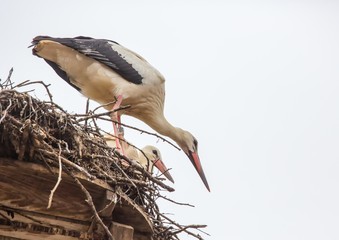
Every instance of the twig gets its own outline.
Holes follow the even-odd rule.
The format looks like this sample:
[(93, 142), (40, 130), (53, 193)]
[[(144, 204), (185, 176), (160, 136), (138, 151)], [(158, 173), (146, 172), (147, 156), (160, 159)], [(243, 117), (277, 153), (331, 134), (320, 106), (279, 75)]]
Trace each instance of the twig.
[[(180, 228), (182, 229), (175, 231), (171, 232), (176, 235), (179, 233), (184, 231), (185, 232), (191, 235), (188, 231), (186, 231), (187, 229), (192, 228), (196, 229), (200, 231), (209, 236), (211, 236), (205, 232), (201, 231), (200, 227), (201, 228), (204, 228), (208, 226), (206, 225), (197, 225), (193, 224), (191, 225), (187, 225)], [(196, 234), (193, 235), (193, 236), (197, 237), (199, 239), (203, 239), (200, 235)]]
[(185, 232), (190, 235), (195, 237), (196, 238), (200, 240), (204, 240), (203, 239), (200, 235), (192, 233), (193, 232), (186, 230), (189, 228), (196, 228), (194, 229), (204, 228), (208, 226), (206, 225), (191, 225), (185, 226), (183, 227), (172, 220), (163, 214), (159, 213), (161, 216), (170, 222), (174, 225), (178, 227), (180, 230), (174, 232), (171, 234), (175, 235), (181, 232)]
[[(142, 134), (145, 133), (149, 135), (154, 136), (160, 139), (164, 142), (166, 142), (175, 148), (180, 151), (181, 149), (171, 142), (163, 137), (155, 133), (149, 132), (145, 130), (140, 129), (126, 124), (120, 123), (119, 124), (122, 126), (138, 131)], [(99, 119), (116, 123), (118, 123), (117, 121), (112, 121), (114, 120), (104, 118), (100, 116), (97, 118)]]
[(13, 71), (13, 67), (12, 67), (9, 72), (7, 79), (5, 80), (3, 84), (0, 84), (1, 89), (2, 88), (5, 88), (9, 86), (10, 86), (11, 90), (13, 88), (12, 85), (13, 84), (11, 80), (11, 78)]
[(168, 198), (164, 196), (159, 195), (159, 197), (164, 199), (175, 204), (180, 205), (192, 207), (196, 207), (195, 206), (187, 203), (180, 203), (171, 199)]
[(52, 203), (52, 201), (54, 193), (59, 185), (62, 179), (61, 177), (62, 175), (62, 169), (61, 152), (61, 148), (60, 143), (58, 143), (59, 151), (58, 159), (59, 163), (59, 172), (57, 181), (54, 187), (51, 191), (49, 198), (47, 209), (49, 209), (51, 207)]
[[(86, 115), (89, 115), (89, 108), (90, 100), (91, 99), (87, 98), (85, 111)], [(88, 124), (87, 123), (88, 118), (87, 120), (86, 118), (84, 125), (87, 127)]]
[[(125, 106), (121, 107), (117, 109), (109, 111), (102, 113), (94, 114), (90, 115), (86, 115), (86, 116), (77, 120), (77, 122), (80, 122), (85, 121), (92, 118), (97, 118), (103, 116), (108, 116), (112, 113), (116, 112), (120, 110), (123, 110), (130, 107), (128, 106)], [(79, 115), (75, 114), (73, 116), (77, 117)], [(118, 122), (115, 121), (111, 121), (116, 123)]]
[[(136, 164), (134, 164), (135, 167), (145, 175), (153, 182), (157, 184), (167, 190), (171, 192), (175, 191), (174, 189), (166, 185), (161, 181), (155, 178), (147, 171), (142, 167)], [(118, 154), (118, 157), (125, 160), (131, 164), (133, 164), (133, 162), (125, 156), (120, 153), (121, 152), (115, 151), (114, 151), (117, 156)]]
[[(113, 163), (126, 178), (130, 180), (130, 179), (123, 169), (117, 164), (117, 162), (110, 158), (106, 156), (102, 155), (92, 155), (93, 158), (103, 158)], [(136, 188), (138, 187), (132, 182), (134, 181), (130, 181), (132, 185)]]
[(17, 88), (33, 84), (42, 84), (45, 88), (48, 94), (50, 101), (53, 102), (53, 97), (51, 93), (50, 92), (48, 86), (49, 88), (50, 84), (46, 84), (42, 81), (33, 81), (27, 80), (20, 83), (13, 87), (13, 88)]
[(116, 99), (115, 101), (109, 102), (101, 105), (93, 109), (93, 113), (94, 112), (101, 108), (104, 108), (109, 105), (114, 104), (116, 103)]
[(93, 214), (95, 218), (103, 228), (110, 240), (115, 240), (113, 236), (98, 214), (98, 213), (95, 207), (91, 196), (87, 189), (83, 186), (83, 185), (74, 175), (70, 170), (69, 172), (66, 168), (66, 171), (73, 179), (76, 183), (81, 189), (87, 198), (86, 201), (92, 211)]
[(8, 111), (12, 105), (12, 102), (10, 98), (9, 100), (9, 104), (6, 108), (2, 113), (3, 116), (1, 117), (0, 122), (1, 123), (8, 113)]
[[(97, 178), (93, 176), (89, 173), (82, 167), (72, 162), (61, 156), (60, 157), (60, 158), (64, 164), (65, 164), (71, 167), (76, 169), (87, 176), (86, 177), (90, 178), (88, 179), (93, 179)], [(40, 152), (47, 155), (49, 157), (53, 159), (55, 158), (55, 154), (44, 149), (39, 149)]]

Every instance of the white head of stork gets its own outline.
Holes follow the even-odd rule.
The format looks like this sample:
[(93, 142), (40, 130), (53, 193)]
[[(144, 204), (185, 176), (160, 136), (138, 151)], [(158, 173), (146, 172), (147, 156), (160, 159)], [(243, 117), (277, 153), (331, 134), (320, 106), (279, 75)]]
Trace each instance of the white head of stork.
[(87, 37), (63, 38), (55, 38), (47, 36), (37, 36), (32, 40), (33, 50), (33, 54), (42, 58), (55, 70), (58, 75), (87, 97), (101, 104), (116, 102), (115, 104), (107, 105), (106, 109), (110, 110), (119, 108), (120, 105), (130, 105), (130, 108), (117, 112), (112, 119), (120, 121), (120, 114), (126, 114), (135, 117), (147, 124), (156, 131), (161, 134), (169, 137), (175, 141), (185, 153), (191, 161), (201, 178), (207, 189), (210, 191), (210, 189), (199, 159), (198, 152), (198, 143), (195, 137), (189, 132), (171, 125), (166, 119), (164, 115), (165, 85), (165, 81), (161, 73), (157, 70), (139, 55), (113, 41), (102, 39), (95, 39)]
[[(174, 181), (172, 177), (162, 159), (161, 153), (159, 149), (154, 146), (150, 145), (145, 146), (141, 151), (131, 145), (125, 141), (123, 141), (122, 144), (125, 150), (125, 154), (129, 159), (137, 161), (145, 170), (152, 174), (154, 166), (169, 180), (173, 183), (174, 183)], [(104, 139), (109, 147), (116, 148), (116, 144), (115, 137), (114, 138), (112, 134), (106, 134), (105, 136), (104, 134)]]

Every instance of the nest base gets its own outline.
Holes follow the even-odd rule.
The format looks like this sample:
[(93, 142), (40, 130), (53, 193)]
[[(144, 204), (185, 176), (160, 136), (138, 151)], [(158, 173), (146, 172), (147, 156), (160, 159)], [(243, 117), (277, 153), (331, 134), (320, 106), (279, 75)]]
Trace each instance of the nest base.
[[(59, 187), (54, 194), (51, 208), (47, 209), (47, 203), (49, 199), (50, 193), (58, 178), (57, 169), (51, 169), (51, 171), (38, 164), (7, 158), (0, 158), (0, 180), (1, 184), (0, 193), (0, 214), (4, 217), (0, 223), (0, 236), (8, 236), (21, 239), (102, 239), (105, 234), (98, 224), (93, 221), (91, 209), (85, 201), (84, 195), (70, 176), (66, 174), (62, 174), (62, 179)], [(101, 180), (90, 180), (78, 173), (77, 177), (90, 193), (93, 199), (93, 202), (100, 216), (110, 229), (115, 239), (125, 239), (129, 240), (138, 239), (151, 239), (153, 232), (152, 225), (147, 216), (138, 206), (130, 202), (129, 198), (122, 193), (115, 192), (108, 184)]]

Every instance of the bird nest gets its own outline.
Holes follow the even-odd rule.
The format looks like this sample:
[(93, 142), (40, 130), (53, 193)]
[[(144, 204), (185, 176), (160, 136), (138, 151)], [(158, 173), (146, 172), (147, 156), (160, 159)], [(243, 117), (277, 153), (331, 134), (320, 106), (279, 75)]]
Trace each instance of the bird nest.
[[(0, 84), (0, 156), (39, 164), (49, 169), (54, 168), (59, 169), (62, 164), (62, 171), (77, 180), (76, 174), (81, 173), (89, 179), (100, 179), (110, 185), (115, 191), (124, 193), (129, 198), (131, 203), (141, 207), (153, 225), (153, 239), (179, 239), (178, 233), (185, 232), (195, 238), (203, 239), (197, 232), (206, 225), (182, 225), (175, 222), (161, 212), (156, 202), (158, 198), (166, 199), (176, 204), (180, 204), (163, 196), (160, 192), (175, 191), (164, 183), (162, 177), (153, 176), (140, 166), (121, 154), (113, 148), (108, 147), (102, 135), (102, 130), (97, 126), (96, 121), (101, 118), (109, 119), (109, 113), (97, 114), (92, 111), (82, 114), (70, 114), (52, 100), (52, 96), (47, 85), (42, 82), (26, 81), (16, 85), (10, 79), (12, 71), (11, 70), (8, 78)], [(35, 86), (41, 83), (45, 88), (49, 97), (49, 101), (42, 101), (33, 97), (27, 92), (17, 91), (24, 86)], [(88, 196), (86, 200), (93, 212), (93, 216), (102, 224), (108, 239), (114, 239), (98, 215), (97, 211), (92, 202), (90, 194), (82, 184), (78, 181), (79, 188)], [(49, 206), (52, 202), (54, 196), (50, 196)]]

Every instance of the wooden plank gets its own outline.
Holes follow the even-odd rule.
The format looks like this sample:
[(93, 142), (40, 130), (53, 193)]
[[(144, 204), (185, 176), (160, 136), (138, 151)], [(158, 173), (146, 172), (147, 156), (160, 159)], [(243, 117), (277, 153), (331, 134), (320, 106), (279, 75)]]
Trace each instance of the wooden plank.
[[(0, 240), (2, 236), (23, 239), (31, 239), (42, 240), (47, 239), (58, 240), (56, 239), (65, 240), (73, 240), (82, 238), (83, 239), (88, 239), (86, 231), (80, 232), (72, 230), (67, 230), (61, 227), (43, 224), (41, 223), (35, 222), (29, 219), (16, 214), (16, 216), (10, 219), (12, 221), (8, 221), (4, 218), (0, 218)], [(4, 217), (5, 215), (1, 210), (0, 212)]]
[(20, 209), (11, 209), (4, 206), (0, 206), (0, 227), (6, 224), (1, 223), (1, 219), (4, 219), (4, 216), (8, 218), (11, 221), (30, 224), (35, 224), (39, 223), (42, 226), (56, 226), (70, 231), (87, 232), (90, 221), (83, 221), (65, 218), (55, 216), (36, 212), (32, 212)]
[(6, 237), (10, 237), (7, 239), (16, 239), (35, 240), (77, 240), (81, 239), (85, 240), (90, 238), (82, 238), (65, 236), (57, 234), (53, 234), (39, 233), (33, 233), (25, 229), (23, 230), (15, 230), (15, 232), (12, 228), (9, 228), (5, 229), (0, 229), (0, 239), (3, 239), (1, 238), (2, 236)]
[[(134, 236), (138, 235), (142, 235), (146, 238), (139, 238), (142, 239), (151, 239), (151, 234), (152, 236), (153, 231), (150, 231), (146, 228), (142, 227), (140, 227), (146, 225), (140, 220), (146, 218), (149, 223), (150, 224), (151, 224), (150, 220), (147, 217), (146, 213), (141, 210), (139, 210), (142, 215), (143, 213), (144, 217), (145, 218), (134, 218), (133, 211), (137, 210), (132, 207), (128, 207), (128, 206), (132, 206), (132, 202), (129, 198), (125, 197), (125, 201), (124, 201), (117, 203), (115, 208), (113, 212), (113, 220), (120, 223), (133, 226), (138, 226), (134, 228)], [(139, 205), (135, 208), (140, 209)], [(133, 222), (133, 225), (132, 225), (128, 223)], [(121, 196), (124, 197), (123, 193)]]
[(119, 240), (132, 240), (134, 239), (133, 236), (134, 231), (133, 227), (126, 225), (114, 222), (112, 222), (110, 229), (110, 231), (112, 234), (114, 238), (114, 239)]
[[(56, 183), (57, 179), (57, 174), (53, 174), (43, 167), (39, 165), (32, 163), (18, 161), (14, 161), (6, 159), (1, 159), (0, 164), (0, 201), (2, 205), (10, 206), (14, 208), (24, 209), (34, 212), (41, 212), (56, 216), (80, 220), (85, 220), (91, 218), (92, 214), (85, 201), (85, 196), (72, 179), (65, 174), (63, 174), (60, 184), (54, 195), (51, 208), (47, 210), (47, 206), (50, 192)], [(99, 202), (105, 193), (105, 189), (98, 187), (94, 184), (88, 181), (85, 187), (91, 192), (94, 202)]]
[[(92, 214), (85, 200), (84, 194), (74, 182), (67, 174), (63, 173), (61, 182), (53, 197), (52, 207), (47, 210), (48, 197), (57, 180), (57, 169), (53, 169), (54, 174), (39, 164), (0, 157), (0, 205), (9, 207), (23, 211), (30, 216), (33, 216), (48, 224), (52, 224), (79, 231), (88, 230), (92, 219)], [(141, 208), (132, 202), (128, 197), (121, 193), (115, 193), (112, 188), (105, 182), (97, 179), (92, 181), (82, 174), (77, 174), (78, 177), (92, 196), (94, 204), (98, 210), (102, 210), (104, 205), (108, 207), (101, 213), (107, 218), (112, 213), (114, 221), (119, 222), (121, 219), (123, 224), (132, 226), (135, 231), (145, 233), (149, 235), (153, 233), (152, 224)], [(119, 203), (108, 203), (114, 198), (114, 194), (118, 195)], [(109, 193), (113, 193), (109, 197)]]
[(117, 194), (111, 191), (106, 190), (105, 192), (105, 196), (102, 200), (98, 209), (99, 211), (99, 216), (103, 218), (111, 218), (115, 206), (118, 201), (117, 196)]

